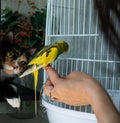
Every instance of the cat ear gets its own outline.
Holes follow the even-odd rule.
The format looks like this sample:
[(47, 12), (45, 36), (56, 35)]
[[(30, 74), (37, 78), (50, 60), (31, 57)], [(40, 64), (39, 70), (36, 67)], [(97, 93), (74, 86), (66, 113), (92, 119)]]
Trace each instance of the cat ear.
[(13, 41), (13, 32), (9, 31), (11, 32), (7, 32), (3, 38), (3, 41), (8, 41), (12, 43)]
[(28, 49), (28, 51), (30, 55), (34, 55), (35, 51), (36, 53), (36, 48), (32, 48)]
[(33, 55), (34, 55), (37, 49), (35, 48), (29, 48), (24, 54), (27, 58), (28, 59)]

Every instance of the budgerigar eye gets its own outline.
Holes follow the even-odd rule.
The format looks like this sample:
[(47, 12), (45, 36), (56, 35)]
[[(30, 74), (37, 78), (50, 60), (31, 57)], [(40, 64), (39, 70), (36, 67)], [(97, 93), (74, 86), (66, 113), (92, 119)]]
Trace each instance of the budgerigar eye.
[(7, 57), (11, 58), (14, 54), (13, 52), (7, 52)]

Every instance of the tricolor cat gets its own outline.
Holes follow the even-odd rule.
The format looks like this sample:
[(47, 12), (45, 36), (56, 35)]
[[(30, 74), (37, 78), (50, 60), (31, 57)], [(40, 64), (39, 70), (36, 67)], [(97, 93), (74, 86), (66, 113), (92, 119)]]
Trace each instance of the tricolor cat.
[(15, 43), (13, 35), (13, 32), (7, 32), (3, 37), (0, 42), (0, 101), (6, 100), (11, 106), (15, 108), (19, 108), (21, 103), (21, 100), (19, 95), (17, 86), (11, 81), (14, 79), (18, 76), (26, 69), (29, 58), (35, 53), (36, 48), (29, 48), (29, 49), (21, 47)]

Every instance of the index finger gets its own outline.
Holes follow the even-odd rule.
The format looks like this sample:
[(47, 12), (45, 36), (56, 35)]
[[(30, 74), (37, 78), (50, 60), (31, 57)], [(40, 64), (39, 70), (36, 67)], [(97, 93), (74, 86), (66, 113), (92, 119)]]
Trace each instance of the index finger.
[(56, 81), (60, 78), (60, 76), (56, 71), (55, 69), (50, 66), (47, 66), (49, 67), (45, 67), (47, 68), (45, 69), (48, 75), (48, 76), (52, 83), (54, 85)]

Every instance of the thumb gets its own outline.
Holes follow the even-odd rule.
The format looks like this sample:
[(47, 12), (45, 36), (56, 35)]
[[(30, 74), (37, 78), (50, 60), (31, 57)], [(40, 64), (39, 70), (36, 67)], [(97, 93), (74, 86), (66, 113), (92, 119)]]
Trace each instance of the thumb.
[(53, 88), (53, 86), (50, 81), (48, 78), (44, 87), (43, 91), (47, 96), (51, 97), (51, 92)]
[(50, 66), (49, 67), (45, 67), (47, 68), (45, 69), (47, 73), (49, 78), (53, 85), (56, 83), (54, 82), (58, 82), (57, 81), (60, 77), (60, 76), (56, 71), (55, 69)]

